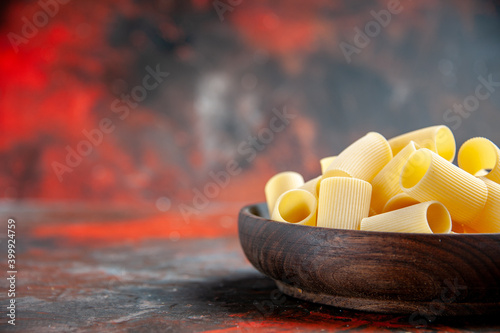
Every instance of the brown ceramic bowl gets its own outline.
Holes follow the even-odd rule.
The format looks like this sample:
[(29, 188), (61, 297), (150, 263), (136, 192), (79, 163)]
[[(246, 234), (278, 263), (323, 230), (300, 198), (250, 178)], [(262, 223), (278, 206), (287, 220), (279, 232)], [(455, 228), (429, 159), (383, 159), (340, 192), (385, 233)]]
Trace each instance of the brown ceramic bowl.
[(437, 315), (471, 315), (500, 313), (500, 234), (427, 234), (389, 233), (321, 228), (270, 221), (265, 203), (244, 207), (239, 213), (239, 238), (245, 255), (255, 268), (275, 281), (279, 289), (285, 294), (305, 300), (344, 308), (385, 313), (413, 313)]

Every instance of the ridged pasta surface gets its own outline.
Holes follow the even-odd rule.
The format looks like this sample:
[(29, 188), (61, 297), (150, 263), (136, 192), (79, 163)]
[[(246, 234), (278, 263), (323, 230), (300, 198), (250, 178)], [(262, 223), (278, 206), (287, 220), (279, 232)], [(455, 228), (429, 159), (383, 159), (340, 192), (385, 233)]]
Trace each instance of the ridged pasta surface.
[(497, 183), (484, 177), (480, 177), (485, 183), (487, 187), (488, 191), (488, 197), (484, 208), (480, 214), (474, 222), (469, 225), (472, 229), (478, 232), (485, 233), (500, 233), (500, 185)]
[(430, 201), (403, 208), (363, 219), (361, 223), (360, 229), (367, 231), (397, 232), (418, 233), (449, 233), (451, 230), (451, 218), (445, 206), (436, 201)]
[(400, 176), (403, 168), (411, 154), (417, 150), (414, 142), (410, 141), (405, 148), (404, 148), (388, 163), (382, 169), (374, 178), (371, 182), (372, 188), (371, 209), (377, 214), (382, 212), (385, 205), (389, 199), (402, 192), (400, 184)]
[(405, 147), (411, 141), (413, 141), (422, 148), (427, 148), (451, 162), (453, 161), (456, 153), (456, 145), (453, 133), (447, 126), (439, 125), (420, 129), (400, 135), (396, 137), (389, 139), (389, 143), (393, 153), (395, 155)]
[(342, 229), (358, 230), (362, 219), (368, 217), (371, 193), (371, 185), (367, 182), (359, 179), (344, 177), (331, 177), (322, 180), (319, 193), (317, 226), (324, 227)]
[(370, 182), (375, 176), (392, 158), (392, 151), (386, 139), (380, 134), (375, 132), (371, 132), (353, 143), (339, 154), (328, 167), (323, 175), (323, 179), (336, 176), (351, 177)]
[(444, 204), (449, 211), (453, 220), (468, 225), (474, 221), (482, 210), (485, 205), (488, 191), (484, 182), (454, 165), (435, 153), (426, 148), (422, 148), (413, 153), (408, 161), (405, 165), (401, 177), (401, 184), (402, 188), (405, 193), (421, 202), (435, 200)]

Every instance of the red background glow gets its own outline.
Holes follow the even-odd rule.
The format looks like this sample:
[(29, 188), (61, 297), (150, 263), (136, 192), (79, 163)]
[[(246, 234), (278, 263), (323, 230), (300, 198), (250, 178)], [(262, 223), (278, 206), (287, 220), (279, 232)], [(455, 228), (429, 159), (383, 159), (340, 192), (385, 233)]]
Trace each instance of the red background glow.
[[(478, 75), (500, 77), (498, 4), (494, 2), (455, 1), (401, 1), (404, 10), (348, 64), (339, 47), (341, 41), (353, 42), (354, 27), (362, 27), (373, 18), (369, 11), (386, 9), (385, 1), (243, 1), (220, 15), (211, 1), (154, 1), (144, 4), (133, 1), (104, 0), (87, 2), (75, 1), (57, 5), (57, 13), (26, 42), (14, 47), (8, 37), (10, 32), (22, 36), (25, 17), (30, 21), (43, 9), (36, 0), (3, 3), (0, 51), (0, 196), (6, 199), (68, 200), (137, 205), (156, 205), (158, 198), (168, 198), (173, 204), (193, 201), (194, 189), (201, 189), (210, 181), (209, 172), (224, 170), (227, 162), (234, 159), (243, 172), (230, 180), (213, 201), (244, 203), (263, 200), (263, 186), (272, 173), (295, 169), (310, 178), (319, 172), (319, 158), (336, 153), (369, 130), (379, 131), (387, 137), (420, 127), (443, 123), (444, 112), (473, 92)], [(484, 135), (500, 144), (500, 136), (495, 125), (499, 121), (500, 92), (481, 104), (480, 108), (455, 131), (458, 144), (472, 136)], [(74, 149), (85, 137), (81, 131), (96, 129), (103, 118), (110, 118), (115, 127), (72, 172), (65, 172), (60, 182), (54, 170), (53, 162), (65, 163), (67, 145)], [(147, 66), (158, 66), (171, 74), (122, 120), (112, 110), (112, 101), (141, 83)], [(252, 160), (238, 152), (237, 146), (267, 126), (275, 108), (284, 108), (297, 115), (296, 119)]]

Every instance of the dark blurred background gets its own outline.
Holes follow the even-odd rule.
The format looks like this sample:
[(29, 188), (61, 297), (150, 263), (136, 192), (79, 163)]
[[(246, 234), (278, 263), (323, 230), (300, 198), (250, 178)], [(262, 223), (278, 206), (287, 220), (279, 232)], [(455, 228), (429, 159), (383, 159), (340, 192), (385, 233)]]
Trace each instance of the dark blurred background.
[[(445, 124), (453, 128), (459, 145), (471, 136), (485, 136), (500, 144), (500, 86), (481, 87), (483, 93), (490, 92), (487, 98), (473, 99), (481, 79), (500, 83), (500, 3), (493, 1), (321, 1), (220, 0), (164, 1), (73, 0), (5, 1), (1, 4), (0, 81), (0, 198), (13, 200), (36, 199), (59, 201), (69, 200), (130, 205), (151, 205), (162, 211), (177, 209), (182, 202), (199, 210), (208, 206), (196, 193), (205, 193), (211, 204), (230, 201), (236, 205), (263, 200), (263, 187), (268, 178), (278, 171), (295, 170), (310, 178), (320, 173), (319, 158), (335, 154), (368, 131), (378, 131), (388, 138), (406, 131), (437, 124)], [(228, 173), (228, 161), (239, 173), (204, 192), (208, 183), (214, 183), (213, 174)], [(295, 116), (281, 132), (273, 130), (273, 117), (284, 112)], [(453, 111), (454, 104), (464, 104), (473, 111)], [(156, 83), (150, 72), (159, 71), (163, 73)]]

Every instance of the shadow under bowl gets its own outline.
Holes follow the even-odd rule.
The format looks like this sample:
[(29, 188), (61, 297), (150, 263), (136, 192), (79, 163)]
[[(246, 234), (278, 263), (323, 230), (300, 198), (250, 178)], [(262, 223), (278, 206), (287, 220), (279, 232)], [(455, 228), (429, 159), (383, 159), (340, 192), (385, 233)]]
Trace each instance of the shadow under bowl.
[(240, 243), (247, 258), (256, 269), (273, 279), (284, 294), (308, 301), (350, 309), (384, 313), (446, 315), (479, 315), (500, 313), (500, 234), (420, 234), (345, 230), (306, 226), (272, 221), (268, 217), (267, 207), (265, 203), (245, 207), (240, 211), (238, 225)]

